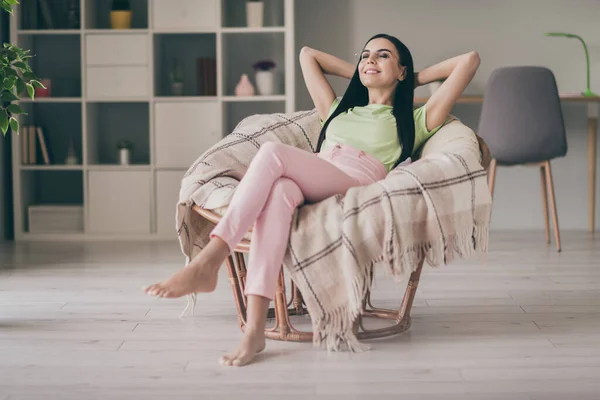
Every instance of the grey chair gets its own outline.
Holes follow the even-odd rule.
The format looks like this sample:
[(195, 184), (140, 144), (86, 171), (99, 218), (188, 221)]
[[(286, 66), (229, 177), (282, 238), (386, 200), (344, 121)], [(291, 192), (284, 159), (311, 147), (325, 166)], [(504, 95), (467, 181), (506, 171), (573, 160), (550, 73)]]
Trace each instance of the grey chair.
[(548, 198), (549, 196), (557, 250), (561, 251), (559, 227), (550, 161), (555, 158), (564, 156), (567, 152), (567, 142), (558, 90), (553, 73), (545, 67), (529, 66), (502, 67), (493, 71), (486, 85), (481, 116), (478, 129), (478, 133), (488, 145), (492, 159), (488, 173), (488, 183), (493, 197), (497, 166), (531, 165), (540, 167), (546, 235), (546, 241), (550, 244), (550, 231), (548, 213)]

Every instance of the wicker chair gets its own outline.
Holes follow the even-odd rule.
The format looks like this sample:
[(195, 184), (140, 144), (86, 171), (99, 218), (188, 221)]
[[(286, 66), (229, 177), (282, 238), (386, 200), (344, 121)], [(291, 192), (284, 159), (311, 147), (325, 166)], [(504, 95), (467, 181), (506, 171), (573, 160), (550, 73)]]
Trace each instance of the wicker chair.
[[(354, 327), (355, 334), (359, 340), (386, 337), (399, 334), (409, 329), (411, 322), (410, 313), (417, 289), (423, 265), (422, 261), (410, 276), (402, 303), (398, 309), (386, 309), (374, 307), (371, 301), (371, 292), (367, 293), (363, 303), (363, 313), (357, 320)], [(307, 342), (312, 341), (313, 333), (297, 330), (290, 321), (290, 316), (308, 314), (300, 292), (291, 281), (291, 297), (288, 301), (286, 294), (286, 283), (284, 269), (283, 267), (278, 279), (274, 301), (274, 307), (269, 310), (268, 316), (275, 319), (275, 324), (265, 332), (267, 338), (286, 341)], [(246, 278), (246, 266), (243, 253), (248, 253), (250, 249), (251, 229), (244, 237), (226, 261), (229, 278), (237, 308), (240, 327), (244, 332), (246, 325), (246, 313), (247, 299), (244, 293)], [(366, 329), (363, 322), (364, 317), (370, 317), (393, 320), (393, 325), (376, 329)], [(221, 216), (217, 213), (194, 205), (194, 210), (202, 217), (215, 224), (219, 222)], [(488, 170), (491, 158), (484, 140), (477, 136), (483, 167)]]
[[(401, 306), (398, 310), (377, 308), (372, 305), (370, 293), (365, 298), (362, 317), (357, 320), (354, 328), (358, 339), (368, 339), (386, 337), (404, 332), (411, 326), (410, 312), (419, 281), (423, 264), (422, 262), (415, 271), (411, 274)], [(309, 314), (303, 303), (301, 292), (291, 282), (291, 297), (288, 302), (286, 294), (285, 274), (282, 267), (276, 288), (276, 294), (274, 300), (274, 308), (269, 309), (269, 317), (275, 319), (275, 324), (265, 332), (267, 338), (286, 341), (308, 342), (312, 340), (314, 333), (296, 330), (288, 318), (293, 315), (304, 315)], [(246, 325), (246, 311), (247, 299), (244, 293), (246, 277), (246, 266), (243, 253), (248, 253), (250, 248), (250, 241), (247, 234), (226, 261), (229, 279), (232, 289), (238, 313), (240, 327), (244, 332)], [(366, 329), (363, 323), (363, 317), (373, 317), (394, 320), (394, 324), (388, 327), (370, 330)], [(195, 205), (194, 210), (209, 221), (216, 224), (220, 219), (220, 215), (212, 211), (202, 209)]]

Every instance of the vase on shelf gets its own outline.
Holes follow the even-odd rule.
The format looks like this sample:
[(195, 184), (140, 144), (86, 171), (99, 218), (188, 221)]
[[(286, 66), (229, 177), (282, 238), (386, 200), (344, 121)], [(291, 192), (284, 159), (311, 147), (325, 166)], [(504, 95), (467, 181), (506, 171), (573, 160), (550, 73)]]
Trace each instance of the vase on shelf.
[(173, 82), (171, 85), (171, 94), (174, 96), (182, 96), (183, 94), (183, 82)]
[(271, 95), (275, 93), (275, 69), (277, 65), (274, 60), (268, 59), (256, 61), (253, 65), (253, 69), (255, 70), (255, 79), (257, 88), (260, 95)]
[(261, 1), (246, 1), (246, 7), (247, 27), (263, 27), (264, 3)]
[(52, 83), (51, 79), (47, 78), (43, 78), (39, 80), (42, 85), (44, 86), (43, 88), (39, 87), (35, 87), (35, 96), (38, 97), (50, 97), (52, 94)]
[(121, 148), (119, 151), (119, 159), (120, 165), (129, 165), (130, 163), (130, 150), (127, 148)]
[(130, 141), (126, 140), (121, 140), (117, 145), (119, 160), (119, 164), (122, 165), (129, 165), (131, 162), (131, 152), (133, 148), (133, 144)]
[(131, 21), (132, 15), (131, 11), (111, 11), (110, 17), (111, 19), (111, 25), (112, 29), (129, 29), (131, 26)]
[(236, 86), (235, 91), (236, 96), (253, 96), (255, 93), (254, 87), (251, 82), (247, 74), (242, 74), (241, 78)]
[(268, 71), (256, 71), (255, 79), (257, 88), (260, 95), (271, 95), (275, 94), (275, 74), (273, 69)]
[(65, 159), (65, 165), (77, 165), (78, 161), (74, 145), (73, 139), (70, 139), (69, 144), (68, 150), (67, 151), (67, 155)]
[(131, 9), (130, 0), (112, 0), (112, 7), (110, 13), (110, 21), (112, 29), (130, 29), (131, 27), (132, 13)]

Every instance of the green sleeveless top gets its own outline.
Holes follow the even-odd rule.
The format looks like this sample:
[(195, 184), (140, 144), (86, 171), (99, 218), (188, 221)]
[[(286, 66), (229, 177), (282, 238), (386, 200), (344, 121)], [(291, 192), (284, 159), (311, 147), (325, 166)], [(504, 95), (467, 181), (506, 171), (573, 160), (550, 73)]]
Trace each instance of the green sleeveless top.
[[(402, 150), (397, 135), (396, 120), (392, 113), (393, 106), (377, 104), (371, 104), (364, 106), (359, 106), (351, 108), (346, 112), (339, 115), (331, 121), (327, 129), (326, 137), (321, 147), (322, 152), (338, 144), (348, 145), (371, 155), (381, 161), (389, 173), (401, 155)], [(414, 109), (415, 139), (412, 155), (445, 124), (442, 124), (428, 132), (426, 126), (426, 112), (425, 105)], [(332, 114), (342, 98), (336, 98), (329, 109), (328, 117)], [(320, 120), (322, 127), (325, 121)]]

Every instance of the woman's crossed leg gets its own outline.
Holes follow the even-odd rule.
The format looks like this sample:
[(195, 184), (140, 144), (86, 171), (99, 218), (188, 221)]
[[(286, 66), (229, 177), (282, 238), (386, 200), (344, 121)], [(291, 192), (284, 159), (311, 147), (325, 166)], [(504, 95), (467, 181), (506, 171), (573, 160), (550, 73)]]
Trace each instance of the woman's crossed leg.
[(211, 292), (216, 288), (219, 269), (226, 257), (231, 253), (250, 227), (254, 225), (246, 285), (246, 294), (248, 298), (248, 316), (246, 333), (239, 348), (229, 355), (222, 358), (221, 362), (228, 365), (243, 365), (264, 348), (264, 332), (268, 307), (274, 296), (276, 282), (288, 242), (291, 220), (295, 209), (305, 201), (318, 202), (336, 194), (343, 194), (351, 187), (360, 185), (358, 180), (350, 176), (328, 161), (313, 154), (291, 146), (269, 142), (262, 146), (250, 165), (247, 172), (238, 186), (226, 213), (211, 233), (211, 239), (205, 248), (185, 267), (163, 282), (152, 285), (144, 289), (148, 294), (161, 297), (174, 298), (197, 292)]

